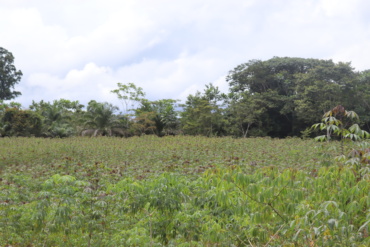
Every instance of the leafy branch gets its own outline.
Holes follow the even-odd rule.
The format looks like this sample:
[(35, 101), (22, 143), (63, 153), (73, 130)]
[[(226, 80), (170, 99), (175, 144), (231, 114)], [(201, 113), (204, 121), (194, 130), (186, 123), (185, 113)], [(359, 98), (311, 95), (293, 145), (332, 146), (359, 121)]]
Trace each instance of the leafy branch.
[(288, 219), (281, 214), (277, 209), (273, 207), (273, 201), (280, 195), (281, 191), (282, 191), (288, 186), (289, 182), (274, 196), (274, 200), (270, 200), (270, 201), (266, 203), (258, 200), (246, 192), (246, 191), (233, 181), (231, 182), (245, 195), (250, 199), (255, 202), (260, 204), (263, 205), (270, 207), (272, 211), (276, 213), (284, 222), (287, 222)]

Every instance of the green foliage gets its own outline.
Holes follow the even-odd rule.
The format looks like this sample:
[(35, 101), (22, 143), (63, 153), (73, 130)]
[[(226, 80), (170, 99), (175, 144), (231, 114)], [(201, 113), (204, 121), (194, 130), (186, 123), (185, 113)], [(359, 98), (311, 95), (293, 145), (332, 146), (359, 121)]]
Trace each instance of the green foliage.
[(87, 121), (85, 122), (85, 126), (91, 128), (95, 130), (93, 136), (97, 136), (99, 132), (101, 135), (105, 135), (112, 136), (112, 128), (119, 126), (120, 121), (114, 113), (119, 108), (113, 105), (106, 102), (104, 103), (100, 103), (93, 100), (88, 103), (87, 110), (85, 117)]
[(178, 114), (175, 109), (177, 106), (176, 104), (177, 100), (168, 99), (164, 99), (156, 101), (149, 101), (144, 98), (141, 102), (141, 107), (137, 108), (135, 111), (134, 126), (132, 127), (139, 130), (140, 135), (144, 133), (147, 134), (155, 133), (158, 136), (162, 136), (172, 134), (174, 135), (178, 132), (179, 126)]
[(9, 108), (14, 108), (21, 109), (22, 107), (22, 105), (20, 103), (12, 101), (13, 102), (7, 103), (6, 103), (2, 100), (0, 100), (0, 114), (3, 115), (6, 109)]
[(365, 70), (367, 71), (360, 72), (358, 76), (359, 83), (358, 83), (357, 87), (356, 87), (351, 90), (352, 94), (348, 94), (351, 99), (352, 104), (354, 104), (350, 107), (361, 116), (361, 121), (360, 126), (361, 126), (369, 132), (370, 132), (370, 117), (369, 113), (370, 105), (370, 89), (368, 85), (369, 85), (370, 81), (370, 70)]
[[(157, 131), (158, 123), (155, 122), (156, 116), (155, 112), (149, 111), (150, 112), (142, 111), (138, 112), (132, 123), (131, 129), (133, 129), (136, 135), (140, 136), (144, 134), (153, 134)], [(163, 129), (163, 126), (160, 127), (159, 130)]]
[[(353, 120), (358, 120), (358, 115), (353, 111), (346, 111), (344, 107), (340, 105), (338, 105), (331, 110), (325, 113), (322, 123), (313, 124), (312, 129), (318, 129), (326, 131), (326, 135), (317, 136), (315, 139), (317, 141), (330, 141), (333, 135), (340, 139), (341, 147), (341, 154), (333, 159), (338, 163), (348, 165), (355, 168), (357, 172), (361, 173), (360, 177), (362, 176), (362, 172), (360, 170), (370, 164), (369, 159), (370, 158), (369, 151), (369, 143), (363, 140), (370, 138), (370, 134), (368, 132), (361, 129), (358, 124), (354, 123), (353, 124)], [(345, 156), (345, 149), (348, 150), (349, 149), (344, 146), (345, 142), (349, 145), (354, 144), (351, 142), (359, 142), (359, 148), (354, 148)], [(330, 154), (328, 157), (330, 158)]]
[[(130, 132), (136, 135), (151, 134), (155, 134), (158, 136), (162, 136), (170, 134), (175, 134), (179, 133), (179, 121), (177, 118), (178, 115), (175, 109), (177, 100), (165, 99), (154, 101), (150, 101), (144, 98), (145, 94), (142, 88), (137, 86), (133, 83), (124, 84), (118, 83), (118, 89), (110, 91), (116, 94), (120, 100), (122, 100), (124, 106), (125, 128)], [(130, 114), (129, 112), (134, 112)]]
[(230, 132), (237, 136), (247, 137), (251, 128), (255, 128), (254, 133), (257, 133), (255, 129), (260, 129), (264, 132), (264, 128), (262, 120), (263, 116), (267, 113), (268, 103), (264, 101), (264, 100), (259, 93), (253, 94), (248, 93), (250, 92), (245, 92), (241, 93), (234, 93), (231, 97), (232, 99), (227, 110), (228, 118), (230, 125)]
[(2, 120), (3, 124), (2, 131), (4, 136), (40, 136), (41, 133), (42, 123), (41, 117), (36, 113), (32, 111), (28, 110), (20, 110), (16, 108), (7, 108), (4, 113)]
[[(266, 61), (252, 60), (244, 64), (239, 65), (229, 73), (227, 80), (230, 86), (230, 90), (233, 95), (238, 94), (243, 92), (258, 98), (258, 102), (264, 102), (264, 106), (265, 114), (259, 114), (258, 110), (254, 111), (249, 110), (248, 106), (244, 106), (245, 112), (252, 111), (244, 118), (248, 119), (251, 116), (256, 116), (254, 122), (262, 122), (263, 126), (256, 124), (250, 126), (253, 128), (259, 129), (270, 136), (285, 137), (291, 135), (300, 135), (300, 132), (320, 120), (320, 116), (329, 109), (336, 105), (342, 104), (354, 110), (358, 109), (360, 114), (364, 121), (360, 126), (368, 123), (370, 110), (368, 102), (368, 91), (365, 85), (368, 85), (369, 78), (366, 73), (359, 74), (355, 72), (349, 63), (335, 63), (330, 60), (309, 59), (282, 57), (275, 57)], [(235, 121), (236, 116), (232, 115), (233, 121), (239, 123), (242, 121)], [(254, 109), (255, 99), (250, 106)]]
[(366, 131), (360, 129), (359, 125), (352, 122), (360, 117), (353, 111), (346, 111), (344, 107), (340, 105), (338, 105), (331, 110), (324, 114), (324, 118), (322, 119), (322, 123), (313, 124), (312, 129), (318, 129), (326, 131), (326, 135), (322, 135), (315, 138), (315, 140), (320, 141), (326, 141), (324, 140), (331, 141), (333, 135), (337, 136), (341, 140), (342, 144), (342, 155), (343, 153), (343, 144), (345, 140), (359, 141), (365, 138), (370, 138), (370, 134)]
[[(342, 104), (352, 109), (355, 106), (352, 99), (355, 93), (353, 89), (358, 85), (357, 75), (354, 70), (350, 65), (350, 63), (340, 63), (336, 64), (331, 61), (328, 61), (317, 66), (306, 73), (297, 76), (297, 97), (295, 101), (297, 117), (305, 124), (312, 124), (315, 122), (319, 121), (319, 117), (325, 112), (337, 105)], [(351, 98), (347, 96), (352, 95)]]
[[(355, 73), (348, 63), (336, 63), (326, 60), (275, 57), (266, 61), (253, 60), (234, 69), (227, 78), (231, 93), (227, 96), (212, 84), (206, 85), (204, 91), (189, 95), (179, 119), (175, 100), (167, 99), (152, 101), (145, 99), (143, 90), (132, 83), (124, 84), (118, 83), (118, 89), (112, 91), (124, 102), (125, 112), (117, 115), (118, 108), (106, 102), (90, 101), (85, 111), (79, 102), (62, 99), (52, 102), (33, 102), (29, 110), (21, 110), (21, 105), (13, 102), (0, 105), (0, 135), (65, 137), (78, 133), (94, 136), (121, 136), (140, 135), (126, 140), (105, 137), (89, 138), (42, 139), (34, 138), (0, 138), (0, 246), (7, 246), (369, 246), (370, 215), (369, 210), (370, 151), (368, 142), (364, 141), (370, 134), (364, 129), (369, 128), (369, 71)], [(301, 134), (304, 139), (292, 138), (281, 139), (263, 138), (207, 138), (199, 136), (264, 136), (283, 137)], [(321, 148), (317, 148), (312, 140), (305, 139), (314, 130), (326, 131), (318, 140), (341, 140), (321, 143)], [(347, 111), (339, 105), (325, 114), (321, 122), (308, 129), (324, 111), (339, 103), (345, 104), (358, 112)], [(170, 137), (165, 135), (182, 133), (195, 136)], [(332, 158), (339, 148), (342, 154)]]
[(81, 124), (82, 116), (82, 109), (84, 106), (77, 101), (71, 101), (63, 99), (59, 100), (54, 100), (53, 103), (45, 102), (42, 99), (39, 103), (33, 101), (31, 106), (30, 104), (30, 109), (38, 113), (42, 116), (43, 122), (43, 126), (42, 135), (46, 137), (67, 137), (79, 133), (82, 128)]
[[(182, 112), (178, 112), (177, 100), (169, 99), (164, 99), (153, 101), (146, 99), (143, 89), (133, 83), (117, 84), (118, 88), (112, 91), (123, 103), (123, 112), (117, 114), (117, 108), (106, 111), (107, 117), (102, 117), (103, 111), (91, 112), (91, 105), (85, 111), (83, 106), (77, 101), (71, 101), (64, 99), (56, 100), (51, 103), (42, 101), (33, 103), (29, 108), (42, 116), (43, 127), (41, 132), (44, 137), (66, 137), (72, 135), (101, 135), (128, 136), (148, 134), (154, 134), (159, 136), (183, 134), (192, 135), (245, 137), (262, 136), (278, 137), (297, 136), (307, 137), (307, 128), (320, 121), (320, 116), (335, 105), (343, 104), (357, 112), (361, 119), (357, 124), (360, 129), (370, 132), (370, 93), (369, 89), (370, 75), (369, 71), (355, 72), (350, 63), (335, 63), (330, 60), (279, 57), (275, 57), (266, 61), (252, 60), (238, 66), (230, 72), (226, 79), (230, 87), (230, 92), (227, 96), (211, 83), (206, 85), (204, 90), (188, 96), (186, 102), (181, 105)], [(103, 124), (103, 119), (110, 121), (110, 127), (96, 127)], [(4, 135), (5, 122), (0, 122), (0, 134)], [(110, 103), (100, 103), (93, 100), (97, 106)], [(2, 109), (8, 104), (2, 103)], [(350, 138), (356, 138), (355, 134)]]
[(17, 91), (11, 90), (14, 89), (15, 84), (18, 84), (23, 74), (19, 69), (17, 72), (17, 70), (13, 63), (14, 63), (14, 57), (12, 53), (1, 47), (0, 48), (0, 100), (9, 100), (21, 95), (21, 93)]
[[(190, 137), (186, 136), (157, 138), (153, 136), (127, 138), (124, 143), (119, 139), (101, 137), (95, 138), (40, 139), (36, 138), (1, 138), (0, 161), (2, 165), (0, 191), (0, 245), (86, 246), (294, 246), (369, 246), (369, 209), (370, 171), (366, 165), (357, 171), (348, 166), (322, 167), (312, 141), (295, 138), (285, 139), (255, 138), (245, 139)], [(368, 150), (362, 157), (368, 157)]]
[(310, 138), (312, 134), (312, 129), (310, 128), (306, 128), (305, 130), (301, 131), (301, 138), (306, 139)]
[(222, 102), (225, 97), (219, 90), (218, 88), (211, 84), (205, 86), (206, 87), (203, 94), (198, 91), (195, 95), (189, 95), (185, 104), (182, 105), (183, 109), (183, 112), (181, 112), (181, 119), (183, 130), (185, 134), (195, 135), (216, 136), (221, 136), (225, 134), (227, 121), (224, 114), (224, 110), (222, 106)]
[(10, 108), (21, 109), (21, 104), (16, 102), (5, 103), (3, 100), (0, 100), (0, 137), (2, 137), (6, 135), (7, 128), (8, 130), (9, 128), (9, 124), (4, 123), (3, 118), (6, 111), (6, 110)]
[(117, 83), (118, 89), (112, 90), (111, 92), (117, 95), (118, 98), (123, 101), (124, 107), (124, 114), (128, 114), (132, 110), (136, 109), (137, 104), (138, 104), (144, 99), (145, 93), (144, 93), (142, 88), (137, 86), (133, 83), (121, 84), (123, 83)]

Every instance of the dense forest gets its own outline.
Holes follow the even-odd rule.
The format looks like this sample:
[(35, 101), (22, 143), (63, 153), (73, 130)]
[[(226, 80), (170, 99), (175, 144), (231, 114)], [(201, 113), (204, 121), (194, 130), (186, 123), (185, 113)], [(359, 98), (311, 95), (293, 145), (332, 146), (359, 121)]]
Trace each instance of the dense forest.
[(0, 54), (0, 136), (22, 136), (65, 137), (77, 135), (90, 136), (102, 135), (127, 137), (136, 135), (153, 134), (160, 136), (181, 134), (190, 135), (247, 137), (256, 136), (284, 137), (291, 136), (310, 136), (312, 124), (319, 122), (324, 113), (336, 106), (341, 105), (356, 112), (360, 117), (360, 127), (370, 131), (370, 70), (356, 71), (352, 68), (350, 63), (336, 63), (330, 60), (282, 57), (275, 57), (266, 61), (252, 60), (238, 66), (229, 72), (226, 78), (229, 85), (229, 92), (220, 92), (219, 88), (211, 83), (206, 85), (203, 91), (188, 96), (184, 104), (174, 99), (164, 99), (153, 101), (146, 98), (144, 90), (133, 83), (117, 83), (117, 89), (112, 91), (122, 102), (123, 110), (107, 102), (98, 102), (92, 99), (87, 105), (65, 99), (58, 99), (51, 102), (34, 102), (29, 106), (23, 106), (19, 103), (10, 101), (22, 93), (11, 90), (21, 80), (22, 72), (16, 70), (13, 64), (14, 58), (11, 53), (1, 47)]

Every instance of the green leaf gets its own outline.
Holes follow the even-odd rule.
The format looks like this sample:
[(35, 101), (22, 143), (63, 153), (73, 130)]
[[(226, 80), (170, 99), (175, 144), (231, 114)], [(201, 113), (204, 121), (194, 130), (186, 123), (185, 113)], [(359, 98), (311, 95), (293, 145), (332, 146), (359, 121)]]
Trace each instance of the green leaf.
[(359, 119), (359, 117), (356, 112), (352, 111), (346, 111), (346, 115), (345, 113), (346, 117), (352, 118), (350, 119), (356, 119), (354, 118)]
[(322, 136), (318, 136), (314, 138), (314, 140), (322, 142), (326, 140), (327, 140), (327, 136), (325, 135), (320, 135)]
[(370, 222), (370, 220), (367, 221), (359, 228), (358, 232), (362, 232), (365, 228)]
[(338, 225), (338, 221), (335, 219), (329, 219), (328, 221), (328, 225), (331, 231), (332, 230), (333, 232), (334, 227), (337, 227)]
[(358, 165), (360, 162), (359, 158), (355, 157), (353, 158), (352, 158), (346, 161), (345, 164), (348, 165)]
[(319, 128), (321, 130), (327, 126), (323, 123), (319, 123), (312, 125), (311, 129), (312, 128), (314, 129)]
[(95, 205), (101, 208), (105, 208), (107, 206), (107, 202), (103, 201), (104, 200), (100, 200), (96, 202)]
[(348, 158), (344, 155), (338, 155), (340, 156), (336, 156), (334, 159), (338, 162), (345, 162), (347, 159)]
[(357, 141), (362, 139), (361, 138), (361, 137), (355, 134), (350, 133), (345, 135), (344, 136), (344, 137), (349, 139)]

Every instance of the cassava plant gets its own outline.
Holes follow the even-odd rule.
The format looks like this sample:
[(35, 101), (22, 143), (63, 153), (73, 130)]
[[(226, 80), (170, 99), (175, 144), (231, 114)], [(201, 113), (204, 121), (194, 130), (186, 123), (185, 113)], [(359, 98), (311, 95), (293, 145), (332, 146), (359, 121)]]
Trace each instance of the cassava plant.
[[(344, 161), (348, 164), (359, 164), (359, 161), (363, 163), (369, 163), (370, 153), (369, 144), (364, 140), (370, 138), (370, 134), (366, 131), (361, 129), (359, 125), (354, 121), (359, 120), (357, 113), (353, 111), (347, 111), (343, 106), (339, 105), (331, 110), (325, 113), (321, 123), (317, 123), (312, 126), (312, 129), (319, 129), (323, 131), (327, 131), (325, 135), (316, 136), (315, 140), (320, 141), (330, 141), (334, 139), (339, 140), (341, 149), (341, 155), (337, 156), (336, 159), (338, 161)], [(360, 147), (365, 147), (360, 150), (353, 149), (347, 157), (344, 154), (344, 144), (349, 142), (350, 143), (356, 142), (360, 142)]]

